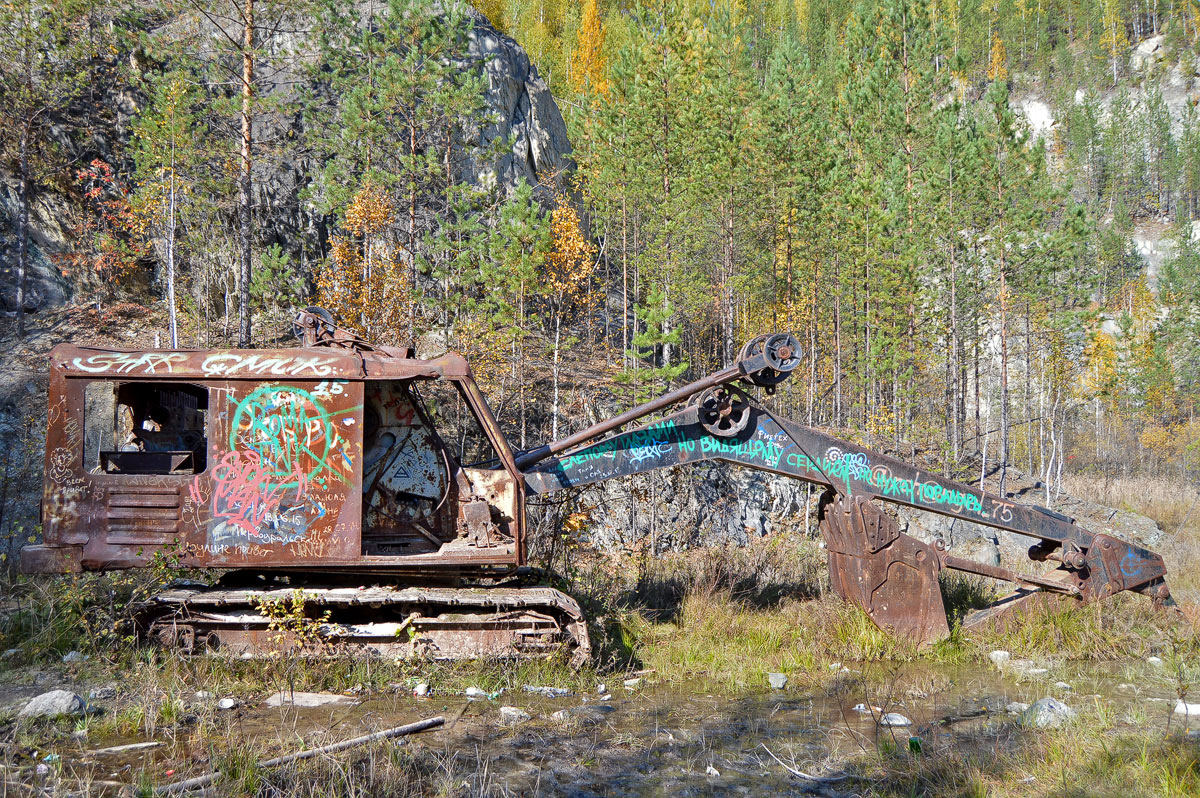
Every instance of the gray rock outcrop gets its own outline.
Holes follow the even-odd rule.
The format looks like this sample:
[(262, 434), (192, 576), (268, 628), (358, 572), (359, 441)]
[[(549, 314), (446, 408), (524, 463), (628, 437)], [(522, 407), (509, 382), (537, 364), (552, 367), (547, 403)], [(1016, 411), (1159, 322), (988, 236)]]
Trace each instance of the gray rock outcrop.
[(83, 698), (72, 692), (60, 689), (44, 693), (33, 698), (20, 710), (17, 717), (30, 719), (41, 718), (54, 718), (62, 716), (79, 716), (85, 714), (89, 708)]
[(474, 26), (470, 39), (470, 55), (482, 61), (488, 78), (487, 104), (498, 121), (482, 130), (482, 144), (489, 145), (499, 139), (510, 141), (493, 170), (488, 165), (476, 165), (473, 174), (463, 175), (468, 180), (487, 183), (490, 178), (511, 191), (522, 178), (531, 185), (557, 189), (563, 188), (563, 178), (572, 166), (569, 156), (571, 149), (564, 120), (548, 86), (527, 54), (513, 39), (499, 32), (480, 13), (471, 10)]

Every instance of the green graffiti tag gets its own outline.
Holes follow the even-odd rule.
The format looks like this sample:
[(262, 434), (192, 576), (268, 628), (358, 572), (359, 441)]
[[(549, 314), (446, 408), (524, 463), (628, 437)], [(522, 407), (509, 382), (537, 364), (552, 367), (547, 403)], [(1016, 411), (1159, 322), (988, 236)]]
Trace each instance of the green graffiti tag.
[(628, 432), (565, 457), (561, 462), (561, 467), (568, 471), (599, 459), (616, 457), (619, 452), (627, 453), (631, 460), (638, 463), (648, 459), (655, 459), (670, 451), (672, 447), (686, 443), (672, 419), (651, 425), (647, 428)]
[(350, 447), (333, 424), (334, 416), (356, 412), (358, 407), (331, 413), (314, 394), (298, 388), (283, 386), (262, 386), (237, 402), (230, 427), (230, 448), (255, 451), (271, 485), (278, 488), (299, 488), (307, 482), (325, 487), (331, 478), (349, 485), (353, 467)]
[(894, 477), (884, 466), (864, 467), (862, 459), (843, 455), (834, 459), (823, 457), (816, 463), (806, 454), (788, 452), (785, 463), (798, 471), (820, 474), (835, 482), (840, 481), (851, 488), (856, 484), (868, 486), (884, 497), (898, 497), (912, 504), (951, 508), (955, 511), (965, 511), (988, 517), (983, 508), (982, 497), (973, 493), (947, 487), (937, 482), (923, 482), (919, 480)]

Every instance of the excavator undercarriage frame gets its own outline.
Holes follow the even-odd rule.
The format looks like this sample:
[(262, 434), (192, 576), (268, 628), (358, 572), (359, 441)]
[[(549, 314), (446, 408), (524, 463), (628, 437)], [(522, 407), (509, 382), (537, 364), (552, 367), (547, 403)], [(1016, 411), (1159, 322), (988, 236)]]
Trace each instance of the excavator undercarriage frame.
[[(834, 592), (863, 608), (879, 626), (927, 643), (949, 634), (937, 574), (948, 568), (1012, 582), (1018, 591), (965, 622), (982, 622), (1048, 593), (1087, 602), (1130, 589), (1163, 604), (1170, 601), (1162, 557), (1140, 546), (1087, 530), (1063, 514), (992, 495), (778, 416), (750, 395), (755, 388), (771, 395), (801, 362), (800, 346), (790, 333), (762, 336), (747, 343), (733, 365), (567, 437), (525, 452), (512, 452), (463, 358), (454, 353), (422, 361), (412, 351), (373, 346), (340, 327), (321, 309), (308, 309), (294, 319), (301, 348), (276, 350), (134, 351), (57, 347), (51, 356), (50, 403), (43, 496), (44, 541), (21, 551), (27, 573), (141, 568), (163, 553), (184, 567), (229, 569), (217, 584), (173, 588), (153, 598), (136, 619), (142, 635), (193, 651), (217, 647), (239, 652), (307, 642), (364, 648), (387, 654), (435, 657), (540, 656), (567, 648), (576, 664), (590, 653), (585, 615), (571, 598), (549, 587), (521, 584), (525, 563), (525, 498), (682, 464), (716, 460), (801, 480), (823, 487), (818, 515)], [(1030, 559), (1059, 563), (1049, 574), (1025, 574), (960, 558), (903, 533), (881, 504), (901, 504), (1033, 537)], [(455, 414), (476, 425), (478, 446), (468, 453), (466, 430), (444, 427)]]

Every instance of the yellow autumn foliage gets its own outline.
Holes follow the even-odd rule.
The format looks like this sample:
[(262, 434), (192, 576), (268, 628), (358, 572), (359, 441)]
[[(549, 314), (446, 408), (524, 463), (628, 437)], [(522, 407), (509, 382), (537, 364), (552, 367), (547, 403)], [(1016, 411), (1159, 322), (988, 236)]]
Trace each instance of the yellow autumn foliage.
[(401, 344), (412, 312), (413, 298), (407, 264), (399, 254), (399, 248), (391, 245), (386, 235), (394, 218), (394, 210), (385, 191), (368, 182), (355, 196), (346, 211), (345, 234), (332, 239), (330, 255), (318, 272), (316, 281), (319, 304), (327, 308), (338, 318), (354, 326), (366, 339), (392, 345)]

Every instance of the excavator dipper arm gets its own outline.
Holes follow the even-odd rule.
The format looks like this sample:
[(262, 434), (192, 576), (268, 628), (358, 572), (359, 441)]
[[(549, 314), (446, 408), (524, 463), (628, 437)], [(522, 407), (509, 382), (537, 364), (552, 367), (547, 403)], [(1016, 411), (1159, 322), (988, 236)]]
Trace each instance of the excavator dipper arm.
[[(713, 459), (799, 479), (825, 487), (818, 515), (829, 558), (831, 585), (842, 597), (862, 606), (878, 624), (927, 642), (949, 633), (937, 579), (938, 570), (950, 568), (1014, 582), (1022, 598), (1045, 592), (1063, 593), (1088, 602), (1126, 589), (1147, 594), (1160, 604), (1170, 600), (1161, 555), (1104, 534), (1093, 534), (1064, 515), (1037, 506), (1018, 504), (772, 414), (731, 383), (749, 383), (772, 390), (799, 362), (799, 348), (792, 337), (776, 335), (750, 342), (737, 365), (694, 383), (575, 436), (568, 446), (552, 444), (518, 458), (530, 494), (542, 494), (681, 464)], [(1029, 575), (945, 554), (940, 543), (930, 545), (899, 532), (898, 524), (872, 500), (896, 503), (1036, 538), (1030, 559), (1058, 561), (1059, 567), (1048, 576)], [(667, 398), (672, 405), (690, 398), (690, 404), (652, 423), (596, 440), (613, 428), (612, 420), (636, 418), (663, 408)], [(974, 617), (981, 621), (1018, 602), (1010, 598)]]

